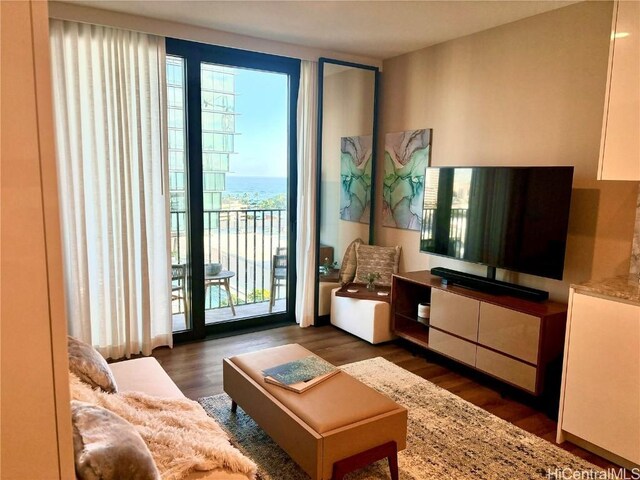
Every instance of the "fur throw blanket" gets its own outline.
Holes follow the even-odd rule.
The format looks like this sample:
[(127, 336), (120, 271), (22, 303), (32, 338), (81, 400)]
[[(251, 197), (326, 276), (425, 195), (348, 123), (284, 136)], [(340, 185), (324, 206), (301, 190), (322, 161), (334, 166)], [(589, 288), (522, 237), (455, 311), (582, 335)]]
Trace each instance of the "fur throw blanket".
[(198, 403), (188, 399), (167, 399), (150, 396), (140, 392), (108, 393), (93, 389), (70, 372), (71, 399), (100, 406), (117, 414), (133, 425), (145, 441), (164, 480), (180, 480), (193, 471), (205, 471), (222, 468), (235, 473), (241, 473), (255, 479), (256, 465), (230, 444), (228, 436), (214, 420), (210, 418)]

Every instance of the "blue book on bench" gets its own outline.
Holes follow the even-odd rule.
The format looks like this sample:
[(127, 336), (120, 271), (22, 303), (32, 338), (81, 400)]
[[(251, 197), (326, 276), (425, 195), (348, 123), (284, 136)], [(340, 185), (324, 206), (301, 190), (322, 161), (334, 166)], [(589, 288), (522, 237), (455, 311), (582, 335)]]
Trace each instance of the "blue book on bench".
[(321, 376), (328, 374), (337, 370), (335, 366), (316, 356), (310, 356), (296, 360), (263, 370), (264, 377), (270, 377), (275, 380), (284, 385), (290, 385), (302, 382), (307, 382)]

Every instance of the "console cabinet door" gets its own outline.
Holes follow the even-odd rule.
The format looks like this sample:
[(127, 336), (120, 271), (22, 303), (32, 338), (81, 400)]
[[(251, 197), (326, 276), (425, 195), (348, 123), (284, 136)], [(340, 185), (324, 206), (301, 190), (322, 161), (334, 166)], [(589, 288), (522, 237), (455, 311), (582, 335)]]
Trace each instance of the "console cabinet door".
[(531, 392), (535, 393), (536, 389), (536, 376), (537, 372), (535, 367), (505, 356), (493, 351), (478, 346), (476, 357), (476, 368), (523, 388)]
[(635, 463), (640, 465), (640, 306), (574, 293), (571, 298), (571, 316), (567, 334), (568, 348), (565, 361), (564, 384), (564, 401), (561, 412), (561, 429)]
[(430, 325), (437, 328), (454, 334), (469, 340), (476, 342), (478, 337), (478, 321), (480, 305), (479, 301), (464, 296), (451, 293), (438, 289), (433, 289), (431, 295), (431, 304)]
[(538, 361), (538, 350), (541, 320), (537, 317), (483, 302), (480, 307), (480, 313), (478, 339), (478, 343), (496, 350), (506, 353), (535, 365)]
[(475, 366), (476, 362), (476, 344), (458, 338), (435, 329), (431, 329), (429, 333), (429, 348), (471, 366)]

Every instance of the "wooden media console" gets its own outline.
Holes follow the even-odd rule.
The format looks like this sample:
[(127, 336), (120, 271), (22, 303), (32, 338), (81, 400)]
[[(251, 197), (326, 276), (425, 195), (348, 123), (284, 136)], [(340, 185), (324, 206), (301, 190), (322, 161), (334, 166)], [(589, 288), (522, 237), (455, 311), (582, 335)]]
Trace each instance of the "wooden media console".
[[(471, 367), (534, 395), (539, 395), (544, 391), (546, 374), (550, 365), (561, 361), (562, 357), (567, 313), (567, 305), (553, 301), (535, 302), (504, 295), (495, 295), (453, 285), (443, 285), (440, 278), (432, 275), (427, 270), (394, 275), (392, 287), (392, 330), (397, 336)], [(428, 325), (417, 321), (418, 303), (431, 303), (431, 311)]]

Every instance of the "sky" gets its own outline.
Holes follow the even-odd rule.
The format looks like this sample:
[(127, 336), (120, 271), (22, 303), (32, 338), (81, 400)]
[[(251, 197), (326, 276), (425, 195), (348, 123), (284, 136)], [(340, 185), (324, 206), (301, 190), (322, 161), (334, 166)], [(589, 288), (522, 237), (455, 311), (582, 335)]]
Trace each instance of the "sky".
[(236, 154), (231, 154), (229, 175), (248, 176), (287, 177), (287, 121), (288, 79), (286, 75), (247, 69), (236, 68), (236, 110), (239, 114), (236, 121), (235, 147)]

